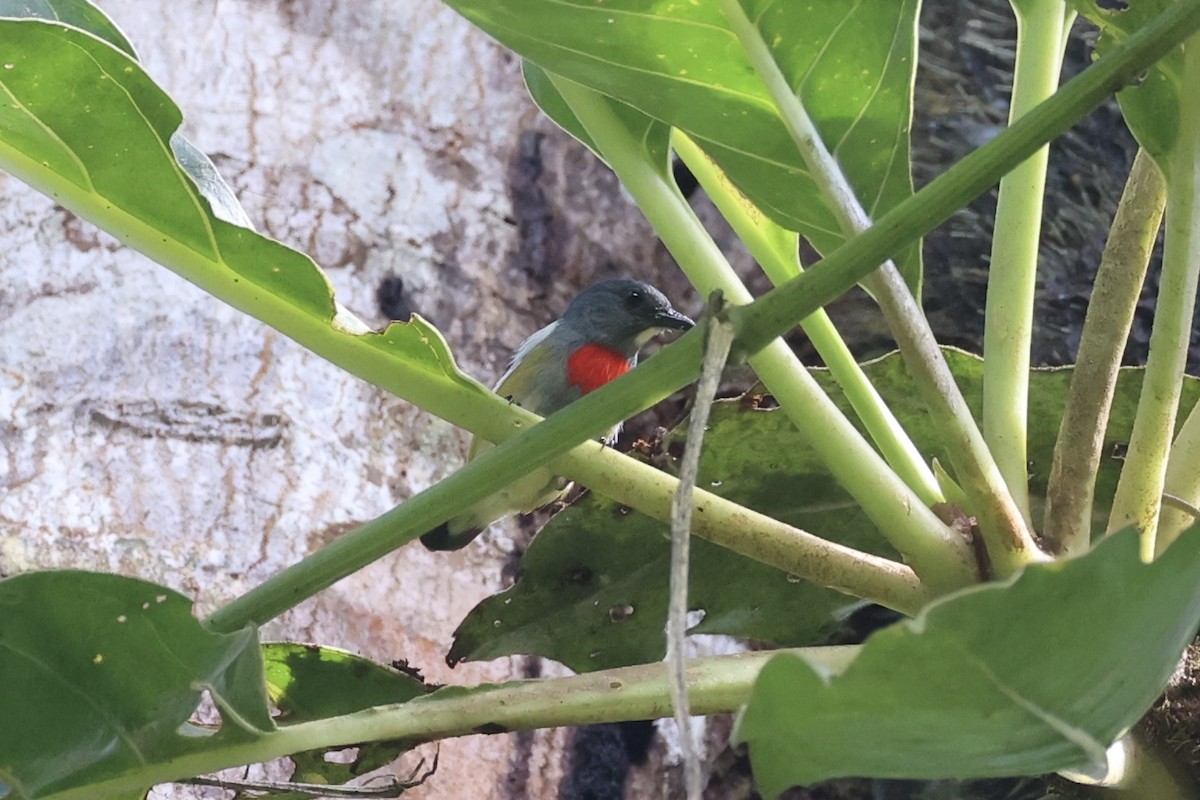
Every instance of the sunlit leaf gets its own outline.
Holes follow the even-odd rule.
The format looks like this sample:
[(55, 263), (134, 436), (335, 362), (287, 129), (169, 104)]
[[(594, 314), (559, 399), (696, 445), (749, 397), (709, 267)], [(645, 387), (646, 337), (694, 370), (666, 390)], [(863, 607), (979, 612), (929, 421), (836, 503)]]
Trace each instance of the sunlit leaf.
[(89, 0), (0, 0), (0, 17), (33, 18), (62, 23), (88, 32), (106, 41), (136, 60), (137, 55), (132, 45), (117, 25)]
[[(388, 667), (335, 648), (293, 643), (271, 643), (263, 646), (266, 680), (271, 699), (279, 711), (276, 722), (283, 727), (346, 714), (372, 707), (405, 702), (426, 693), (427, 687), (410, 673)], [(398, 758), (408, 748), (404, 742), (373, 742), (358, 746), (352, 759), (325, 759), (326, 750), (315, 750), (291, 755), (295, 768), (290, 780), (305, 783), (343, 784), (355, 777), (382, 767)]]
[[(209, 165), (203, 154), (173, 138), (182, 118), (178, 109), (127, 54), (80, 30), (35, 19), (0, 20), (0, 41), (4, 42), (3, 68), (0, 72), (0, 165), (72, 210), (199, 285), (308, 344), (344, 353), (344, 365), (362, 375), (385, 376), (395, 386), (401, 377), (409, 398), (432, 407), (452, 402), (455, 391), (482, 392), (480, 385), (460, 374), (440, 333), (416, 317), (411, 324), (396, 323), (379, 334), (367, 334), (359, 322), (341, 322), (326, 276), (305, 255), (216, 216), (195, 181), (215, 195), (223, 185), (214, 170), (206, 182)], [(186, 156), (191, 174), (176, 159), (176, 152)], [(227, 215), (235, 216), (240, 208), (233, 199)]]
[[(670, 0), (564, 0), (515, 0), (501, 4), (476, 0), (449, 0), (449, 6), (538, 66), (614, 98), (687, 133), (717, 161), (743, 193), (779, 223), (808, 237), (820, 251), (829, 253), (844, 240), (833, 215), (824, 204), (774, 104), (715, 2), (693, 3)], [(821, 3), (783, 3), (772, 0), (745, 0), (743, 4), (786, 77), (798, 92), (870, 215), (880, 216), (912, 193), (909, 158), (912, 83), (916, 65), (915, 32), (917, 0), (843, 0)], [(919, 248), (914, 245), (896, 259), (912, 286), (919, 280)]]

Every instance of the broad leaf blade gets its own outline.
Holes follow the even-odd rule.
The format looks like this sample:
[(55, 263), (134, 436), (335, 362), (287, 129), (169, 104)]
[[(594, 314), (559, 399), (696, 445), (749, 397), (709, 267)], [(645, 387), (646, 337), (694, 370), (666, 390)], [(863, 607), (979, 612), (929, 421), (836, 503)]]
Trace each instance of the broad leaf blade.
[(789, 786), (849, 775), (901, 778), (962, 778), (1027, 775), (1088, 766), (1104, 758), (1104, 749), (1141, 716), (1161, 690), (1200, 621), (1200, 536), (1193, 530), (1151, 566), (1139, 563), (1135, 535), (1117, 534), (1082, 558), (1029, 568), (1013, 583), (972, 588), (932, 605), (915, 620), (875, 633), (843, 674), (833, 677), (793, 655), (778, 656), (763, 669), (736, 735), (749, 743), (755, 776), (765, 795), (774, 798)]
[[(107, 42), (136, 61), (137, 53), (117, 26), (95, 6), (86, 0), (0, 0), (0, 17), (11, 17), (15, 19), (38, 19), (65, 24), (92, 34)], [(183, 170), (189, 175), (218, 218), (242, 227), (253, 228), (251, 221), (230, 187), (219, 174), (211, 159), (177, 132), (170, 138), (170, 147)]]
[[(604, 155), (597, 147), (581, 121), (577, 117), (545, 71), (533, 62), (525, 60), (522, 67), (527, 88), (535, 102), (553, 121), (590, 149), (599, 159), (604, 160)], [(605, 98), (618, 118), (631, 135), (641, 143), (641, 150), (647, 160), (656, 166), (661, 176), (673, 182), (670, 163), (669, 126), (629, 105), (609, 97)]]
[[(478, 605), (458, 628), (448, 661), (488, 659), (515, 653), (534, 653), (560, 661), (579, 672), (662, 659), (670, 550), (667, 525), (590, 494), (552, 519), (535, 538), (524, 559), (516, 585)], [(716, 402), (710, 416), (698, 485), (741, 504), (856, 548), (897, 559), (895, 552), (827, 472), (786, 415), (759, 409), (748, 399)], [(731, 634), (780, 645), (799, 646), (823, 641), (856, 602), (852, 597), (804, 581), (701, 540), (694, 540), (688, 603), (705, 614), (692, 633)], [(676, 428), (669, 441), (680, 445), (687, 423)]]
[[(822, 253), (833, 251), (844, 239), (833, 216), (823, 203), (764, 85), (758, 78), (716, 3), (679, 3), (668, 0), (614, 0), (610, 2), (527, 0), (499, 3), (476, 0), (449, 0), (448, 4), (509, 47), (541, 67), (614, 98), (691, 135), (720, 164), (740, 190), (781, 225), (806, 235)], [(785, 75), (800, 95), (870, 215), (880, 216), (912, 193), (908, 151), (912, 80), (915, 72), (916, 0), (855, 0), (802, 4), (756, 0), (744, 3)], [(914, 246), (896, 259), (913, 286), (919, 277), (919, 248)]]
[[(35, 797), (52, 789), (85, 783), (90, 778), (117, 773), (180, 751), (185, 743), (175, 732), (198, 707), (201, 690), (207, 689), (222, 710), (232, 712), (237, 722), (225, 721), (226, 737), (249, 736), (272, 729), (262, 678), (262, 663), (254, 629), (231, 634), (215, 634), (203, 629), (191, 613), (190, 600), (162, 587), (125, 577), (69, 571), (22, 574), (0, 582), (0, 708), (0, 715), (16, 724), (0, 725), (0, 781), (12, 784), (20, 797)], [(244, 723), (252, 730), (230, 730)]]
[(335, 648), (297, 643), (269, 643), (263, 645), (264, 668), (270, 697), (279, 710), (276, 722), (283, 726), (351, 713), (375, 706), (405, 702), (426, 693), (428, 689), (423, 682), (412, 675)]

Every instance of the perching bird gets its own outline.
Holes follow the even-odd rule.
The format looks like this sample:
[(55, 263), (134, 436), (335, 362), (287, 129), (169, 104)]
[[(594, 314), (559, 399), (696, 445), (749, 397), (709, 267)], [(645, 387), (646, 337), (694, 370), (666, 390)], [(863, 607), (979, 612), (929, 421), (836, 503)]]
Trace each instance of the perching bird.
[[(494, 391), (528, 410), (545, 417), (621, 375), (636, 365), (639, 348), (655, 335), (666, 330), (690, 330), (694, 321), (674, 309), (662, 292), (647, 283), (628, 279), (613, 279), (596, 284), (575, 297), (562, 317), (533, 334), (520, 345)], [(510, 514), (528, 512), (554, 501), (565, 489), (547, 468), (537, 469), (420, 538), (426, 548), (437, 551), (454, 550), (464, 547), (492, 522)], [(472, 443), (469, 460), (491, 444), (477, 437)]]

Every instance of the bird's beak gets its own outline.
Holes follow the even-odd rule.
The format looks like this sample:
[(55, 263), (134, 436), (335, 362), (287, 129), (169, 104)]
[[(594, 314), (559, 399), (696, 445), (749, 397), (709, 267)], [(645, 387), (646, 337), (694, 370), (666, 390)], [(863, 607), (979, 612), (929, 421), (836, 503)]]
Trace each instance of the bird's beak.
[(658, 312), (655, 316), (655, 320), (659, 327), (666, 329), (673, 329), (682, 331), (686, 331), (694, 327), (694, 320), (671, 308)]

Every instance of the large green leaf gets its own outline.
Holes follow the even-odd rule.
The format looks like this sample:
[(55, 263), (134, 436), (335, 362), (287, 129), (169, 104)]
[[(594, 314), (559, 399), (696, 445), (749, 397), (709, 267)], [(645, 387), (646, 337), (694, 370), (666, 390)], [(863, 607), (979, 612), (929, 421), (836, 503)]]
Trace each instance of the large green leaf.
[[(465, 393), (482, 394), (482, 387), (459, 372), (440, 333), (418, 318), (373, 335), (354, 319), (339, 313), (324, 275), (307, 256), (219, 217), (237, 218), (240, 208), (231, 196), (220, 198), (222, 184), (204, 155), (175, 139), (181, 112), (126, 53), (83, 31), (38, 19), (0, 19), (0, 41), (4, 42), (3, 68), (0, 72), (0, 165), (62, 204), (204, 288), (363, 376), (425, 407), (453, 417)], [(223, 210), (216, 216), (196, 180)], [(176, 159), (177, 151), (189, 162), (186, 171)]]
[(9, 785), (15, 797), (31, 798), (177, 755), (189, 746), (189, 738), (179, 734), (206, 689), (225, 718), (221, 736), (225, 741), (272, 730), (256, 633), (252, 628), (228, 635), (207, 632), (192, 615), (189, 599), (158, 586), (131, 578), (71, 571), (21, 574), (0, 583), (0, 716), (8, 722), (0, 728), (0, 781)]
[[(552, 519), (532, 542), (514, 586), (481, 602), (458, 627), (449, 661), (488, 659), (515, 653), (537, 654), (560, 661), (578, 672), (661, 659), (663, 652), (669, 546), (665, 525), (590, 494)], [(897, 556), (853, 501), (822, 466), (792, 422), (780, 410), (763, 408), (750, 396), (715, 403), (706, 435), (699, 486), (837, 542), (893, 558)], [(840, 593), (789, 578), (780, 572), (697, 539), (694, 546), (689, 597), (693, 608), (706, 614), (694, 633), (724, 633), (782, 645), (800, 646), (821, 642), (836, 626), (853, 601)], [(1072, 370), (1036, 370), (1031, 377), (1029, 458), (1032, 496), (1043, 497)], [(893, 354), (864, 365), (865, 372), (923, 453), (948, 464), (950, 455), (942, 450), (936, 421), (910, 390), (911, 382), (901, 357)], [(1125, 369), (1119, 375), (1104, 451), (1117, 454), (1130, 435), (1141, 387), (1142, 369)], [(982, 389), (982, 360), (959, 350), (945, 349), (945, 355), (970, 406), (979, 414)], [(1097, 481), (1096, 520), (1103, 527), (1123, 462), (1110, 456), (1102, 461)], [(826, 370), (815, 370), (816, 377), (848, 415), (853, 413)], [(1200, 381), (1188, 378), (1184, 386), (1181, 419), (1200, 396)], [(668, 441), (679, 448), (687, 425), (679, 426)]]
[(737, 737), (749, 743), (754, 774), (765, 796), (776, 797), (789, 786), (849, 775), (903, 778), (960, 778), (1025, 775), (1104, 764), (1105, 748), (1143, 714), (1165, 684), (1200, 621), (1200, 533), (1192, 531), (1151, 566), (1139, 563), (1136, 537), (1128, 533), (1116, 535), (1082, 558), (1028, 568), (1014, 583), (969, 589), (932, 605), (917, 618), (872, 635), (857, 658), (839, 676), (791, 654), (774, 658), (763, 670), (738, 726)]
[[(1116, 93), (1127, 124), (1141, 146), (1155, 158), (1169, 179), (1171, 175), (1170, 162), (1178, 137), (1180, 93), (1182, 81), (1183, 55), (1181, 45), (1167, 54), (1154, 65), (1137, 84)], [(1097, 53), (1103, 54), (1135, 32), (1176, 0), (1131, 0), (1117, 8), (1092, 0), (1070, 0), (1081, 15), (1101, 29), (1096, 44)]]
[[(769, 95), (715, 2), (683, 3), (670, 0), (564, 0), (516, 0), (499, 4), (482, 0), (447, 0), (448, 5), (538, 66), (610, 96), (690, 134), (715, 159), (744, 194), (779, 223), (808, 237), (821, 252), (831, 252), (845, 239), (813, 183)], [(912, 194), (909, 160), (911, 93), (916, 61), (915, 28), (918, 0), (840, 0), (822, 3), (789, 3), (772, 0), (744, 0), (744, 6), (786, 77), (799, 94), (869, 213), (879, 216)], [(914, 245), (896, 259), (913, 286), (919, 277), (919, 247)]]

